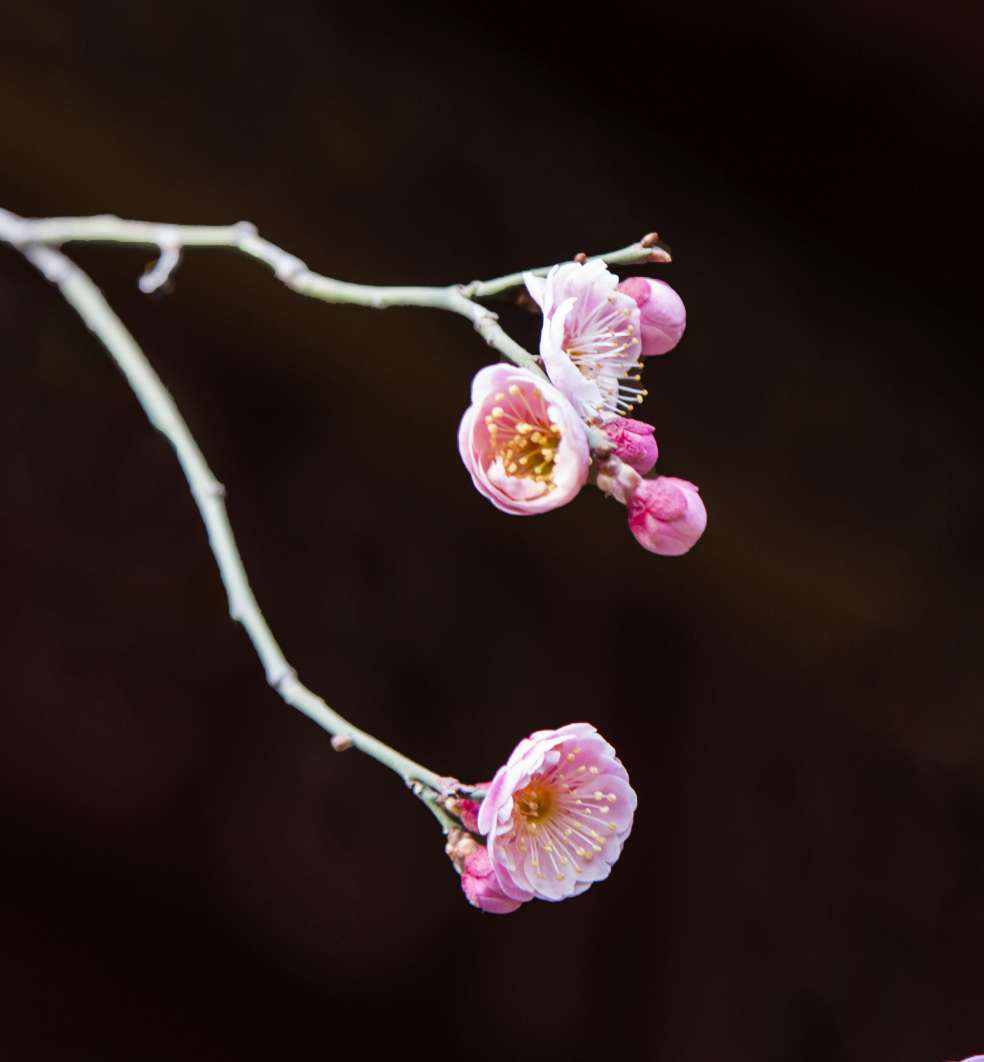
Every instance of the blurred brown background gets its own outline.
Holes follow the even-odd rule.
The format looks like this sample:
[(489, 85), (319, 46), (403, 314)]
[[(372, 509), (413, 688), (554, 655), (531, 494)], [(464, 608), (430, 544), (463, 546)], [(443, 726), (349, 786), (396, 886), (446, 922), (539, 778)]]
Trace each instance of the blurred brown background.
[[(621, 509), (593, 492), (542, 520), (508, 519), (473, 492), (454, 445), (471, 375), (490, 355), (462, 320), (419, 310), (376, 312), (304, 301), (229, 252), (190, 253), (170, 297), (146, 300), (134, 283), (148, 256), (130, 249), (76, 248), (167, 382), (229, 494), (230, 513), (261, 604), (301, 676), (346, 715), (441, 771), (486, 778), (528, 730), (588, 718), (620, 749), (641, 798), (636, 830), (611, 880), (574, 902), (495, 919), (467, 908), (428, 815), (371, 761), (332, 753), (325, 735), (269, 691), (247, 640), (231, 623), (198, 517), (175, 461), (98, 345), (18, 255), (0, 248), (0, 367), (4, 505), (0, 1058), (36, 1060), (505, 1057), (718, 1062), (924, 1062), (984, 1051), (984, 740), (981, 713), (978, 327), (977, 176), (971, 168), (984, 88), (974, 5), (691, 3), (437, 13), (309, 4), (0, 3), (0, 204), (25, 215), (107, 212), (156, 220), (223, 222), (244, 218), (324, 272), (366, 282), (451, 282), (617, 247), (656, 227), (674, 247), (675, 264), (655, 271), (684, 295), (691, 321), (681, 348), (646, 370), (663, 470), (700, 483), (711, 517), (705, 540), (681, 561), (649, 556), (632, 542)], [(533, 345), (537, 321), (507, 308), (505, 322)]]

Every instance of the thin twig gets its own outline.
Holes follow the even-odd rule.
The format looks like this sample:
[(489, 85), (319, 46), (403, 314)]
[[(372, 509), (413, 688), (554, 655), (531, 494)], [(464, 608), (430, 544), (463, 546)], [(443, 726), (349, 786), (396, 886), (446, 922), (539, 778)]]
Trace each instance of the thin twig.
[(53, 284), (105, 347), (127, 379), (151, 423), (171, 442), (206, 527), (208, 539), (228, 596), (230, 615), (243, 626), (264, 668), (267, 680), (286, 702), (305, 714), (331, 734), (344, 734), (354, 746), (398, 773), (420, 795), (425, 791), (443, 794), (456, 787), (456, 783), (417, 763), (348, 722), (329, 707), (324, 700), (301, 683), (273, 635), (251, 589), (226, 511), (223, 487), (209, 467), (175, 403), (136, 342), (92, 280), (60, 251), (29, 243), (21, 249), (25, 257)]
[[(446, 310), (468, 318), (487, 343), (519, 366), (541, 373), (537, 360), (500, 327), (496, 314), (474, 300), (494, 297), (523, 283), (523, 272), (469, 284), (440, 287), (359, 285), (313, 273), (301, 259), (260, 236), (252, 223), (242, 222), (226, 226), (164, 224), (127, 220), (110, 215), (35, 219), (24, 218), (0, 208), (0, 240), (21, 247), (34, 243), (56, 248), (71, 242), (117, 243), (159, 248), (161, 256), (156, 268), (142, 279), (142, 290), (155, 290), (168, 279), (182, 249), (200, 247), (231, 248), (268, 265), (280, 281), (298, 293), (327, 302), (355, 304), (380, 309), (402, 305)], [(659, 244), (646, 238), (621, 249), (597, 257), (615, 265), (670, 260), (667, 251)], [(549, 266), (531, 271), (544, 274)]]

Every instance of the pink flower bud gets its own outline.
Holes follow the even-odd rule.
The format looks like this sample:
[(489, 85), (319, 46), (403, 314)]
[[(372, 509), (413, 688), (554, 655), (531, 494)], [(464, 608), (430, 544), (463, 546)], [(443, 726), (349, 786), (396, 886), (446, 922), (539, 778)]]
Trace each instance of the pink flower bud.
[(630, 277), (618, 284), (618, 290), (631, 296), (639, 306), (641, 319), (642, 353), (644, 357), (665, 354), (676, 346), (684, 333), (686, 322), (686, 313), (682, 298), (664, 281), (641, 277)]
[(643, 475), (653, 467), (658, 457), (658, 450), (654, 435), (654, 427), (644, 422), (624, 417), (616, 417), (603, 425), (603, 430), (615, 445), (615, 455)]
[(638, 542), (648, 551), (667, 556), (676, 556), (688, 552), (704, 532), (707, 521), (706, 510), (695, 485), (685, 480), (671, 477), (658, 477), (650, 480), (643, 480), (627, 500), (629, 527)]
[(523, 903), (506, 895), (500, 887), (486, 847), (478, 846), (465, 858), (461, 876), (462, 888), (470, 904), (491, 914), (505, 914), (515, 912)]

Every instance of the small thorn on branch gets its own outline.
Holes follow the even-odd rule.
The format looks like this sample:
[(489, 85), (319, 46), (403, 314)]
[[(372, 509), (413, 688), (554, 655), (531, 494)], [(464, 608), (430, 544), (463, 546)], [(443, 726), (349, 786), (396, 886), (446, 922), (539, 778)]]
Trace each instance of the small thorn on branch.
[(336, 752), (343, 752), (353, 748), (354, 742), (350, 736), (341, 734), (336, 734), (330, 739), (332, 747)]

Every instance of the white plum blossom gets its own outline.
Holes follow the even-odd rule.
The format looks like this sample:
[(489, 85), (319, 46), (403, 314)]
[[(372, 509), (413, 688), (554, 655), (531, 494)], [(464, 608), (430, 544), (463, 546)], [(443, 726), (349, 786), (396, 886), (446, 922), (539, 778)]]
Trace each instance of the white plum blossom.
[(609, 271), (605, 262), (597, 259), (583, 264), (576, 261), (553, 267), (544, 279), (531, 273), (523, 274), (527, 289), (543, 312), (540, 353), (546, 372), (557, 387), (571, 402), (582, 418), (604, 422), (629, 410), (645, 393), (630, 374), (641, 367), (640, 358), (642, 353), (640, 311), (635, 299), (617, 289), (618, 278)]

